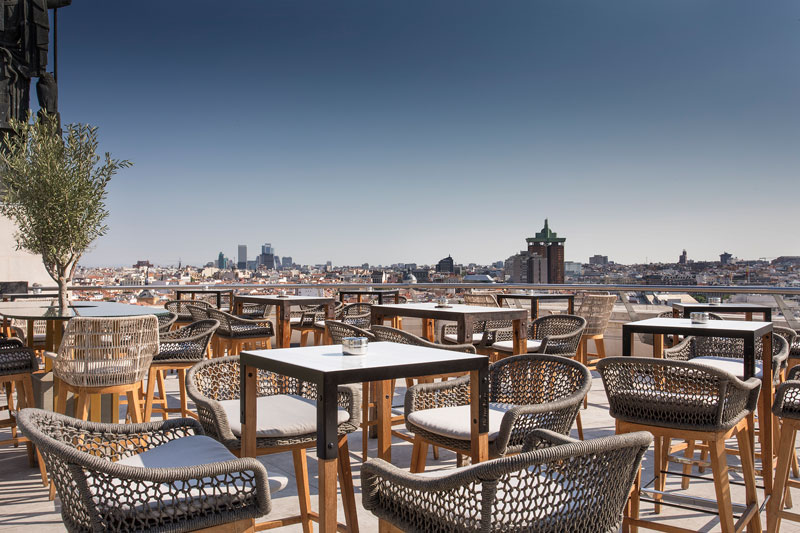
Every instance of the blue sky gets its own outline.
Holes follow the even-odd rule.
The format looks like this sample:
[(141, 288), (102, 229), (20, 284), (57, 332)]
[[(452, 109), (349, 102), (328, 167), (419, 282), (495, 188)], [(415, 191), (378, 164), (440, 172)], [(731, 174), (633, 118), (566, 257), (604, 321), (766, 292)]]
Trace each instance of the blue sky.
[(59, 89), (63, 121), (99, 125), (103, 149), (135, 163), (113, 180), (109, 193), (110, 231), (82, 261), (87, 265), (131, 264), (141, 258), (161, 264), (207, 262), (221, 251), (233, 257), (237, 244), (248, 244), (251, 257), (264, 241), (298, 262), (348, 264), (435, 261), (451, 253), (457, 262), (491, 262), (518, 252), (548, 217), (552, 228), (566, 238), (566, 259), (584, 261), (597, 252), (619, 262), (674, 261), (684, 247), (694, 259), (712, 259), (725, 250), (745, 259), (800, 253), (794, 203), (800, 166), (800, 4), (788, 1), (500, 1), (268, 1), (190, 2), (77, 0), (59, 12)]

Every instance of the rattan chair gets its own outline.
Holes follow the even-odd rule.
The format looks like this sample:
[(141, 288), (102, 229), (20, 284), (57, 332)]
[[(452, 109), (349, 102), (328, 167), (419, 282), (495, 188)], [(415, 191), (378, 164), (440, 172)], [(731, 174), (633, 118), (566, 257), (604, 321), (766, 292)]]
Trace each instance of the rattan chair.
[(193, 317), (188, 306), (194, 306), (202, 309), (206, 309), (213, 306), (202, 300), (170, 300), (165, 303), (164, 307), (169, 311), (178, 315), (177, 321), (173, 324), (174, 328), (182, 327), (196, 321)]
[[(579, 360), (590, 369), (594, 369), (597, 360), (605, 357), (604, 333), (610, 320), (617, 297), (616, 295), (586, 293), (583, 297), (580, 307), (575, 314), (586, 319), (587, 323), (582, 336), (579, 351)], [(593, 340), (596, 347), (597, 353), (589, 353), (588, 348), (588, 340)]]
[[(313, 341), (315, 345), (319, 345), (324, 335), (325, 329), (324, 325), (326, 318), (326, 307), (322, 305), (318, 306), (312, 306), (301, 311), (290, 319), (292, 330), (300, 332), (300, 347), (307, 346), (309, 332), (314, 334)], [(340, 320), (345, 305), (341, 302), (336, 302), (334, 308), (334, 317)]]
[(158, 322), (159, 333), (165, 333), (169, 331), (177, 320), (178, 316), (175, 312), (171, 312), (168, 314), (164, 314), (156, 315)]
[[(491, 345), (496, 341), (496, 335), (501, 331), (511, 331), (513, 321), (509, 320), (487, 320), (474, 322), (473, 328), (472, 339), (465, 339), (475, 345), (478, 352), (489, 356), (492, 351)], [(441, 344), (458, 344), (458, 326), (455, 324), (444, 324), (441, 329), (440, 340)]]
[(223, 357), (227, 351), (227, 355), (238, 355), (244, 347), (271, 349), (271, 339), (275, 334), (272, 322), (266, 319), (253, 320), (240, 318), (229, 313), (212, 308), (208, 308), (207, 312), (210, 319), (217, 320), (220, 324), (213, 339), (212, 349), (214, 357)]
[(272, 312), (272, 305), (262, 303), (246, 302), (241, 303), (241, 312), (236, 315), (240, 318), (251, 319), (258, 319), (269, 318)]
[[(731, 373), (698, 362), (629, 357), (612, 357), (597, 362), (597, 370), (601, 375), (609, 403), (609, 413), (616, 421), (616, 433), (648, 431), (655, 436), (654, 467), (655, 512), (660, 514), (670, 440), (707, 441), (712, 450), (711, 461), (721, 526), (724, 533), (742, 531), (745, 524), (737, 524), (738, 529), (734, 528), (725, 445), (725, 439), (737, 436), (746, 491), (746, 508), (743, 522), (749, 522), (750, 530), (761, 531), (755, 479), (754, 456), (751, 441), (753, 434), (749, 415), (756, 409), (761, 381), (753, 377), (744, 382)], [(654, 525), (639, 518), (639, 495), (642, 480), (637, 479), (626, 519), (626, 527), (649, 527)], [(693, 530), (670, 526), (670, 531), (695, 532)]]
[(501, 307), (498, 303), (495, 295), (487, 293), (467, 293), (463, 295), (464, 304), (473, 306), (496, 307)]
[[(39, 363), (34, 350), (23, 346), (19, 339), (0, 339), (0, 388), (5, 390), (7, 400), (5, 405), (0, 407), (0, 411), (8, 411), (8, 418), (0, 421), (0, 428), (10, 428), (11, 435), (9, 439), (0, 440), (0, 445), (12, 445), (17, 448), (22, 443), (26, 444), (29, 463), (32, 467), (36, 466), (36, 460), (32, 444), (28, 439), (17, 433), (17, 413), (19, 409), (36, 407), (33, 393), (32, 374), (39, 369)], [(43, 464), (39, 463), (43, 482), (47, 486), (47, 479)]]
[(140, 389), (153, 357), (159, 350), (158, 322), (154, 315), (112, 318), (76, 317), (69, 320), (57, 354), (48, 354), (54, 361), (54, 376), (58, 381), (58, 392), (55, 412), (65, 413), (67, 393), (71, 392), (76, 395), (76, 411), (78, 418), (86, 420), (88, 416), (88, 396), (92, 394), (126, 394), (128, 409), (132, 422), (142, 421)]
[(413, 475), (381, 460), (371, 460), (361, 467), (363, 507), (398, 530), (420, 532), (462, 531), (550, 533), (554, 532), (617, 533), (623, 520), (623, 510), (640, 467), (642, 457), (653, 439), (647, 432), (607, 437), (580, 442), (547, 430), (532, 430), (525, 439), (520, 454), (493, 460), (463, 468)]
[[(583, 332), (586, 325), (586, 320), (580, 316), (561, 314), (538, 317), (528, 325), (527, 342), (527, 353), (543, 353), (560, 355), (570, 357), (576, 357)], [(490, 356), (494, 360), (513, 354), (513, 330), (501, 330), (496, 333), (494, 341), (489, 347), (492, 352)]]
[[(300, 505), (300, 521), (306, 531), (310, 530), (312, 518), (316, 519), (310, 508), (310, 500), (305, 449), (315, 445), (317, 433), (317, 389), (315, 384), (263, 370), (258, 370), (258, 416), (256, 432), (256, 453), (262, 455), (292, 451)], [(240, 361), (238, 356), (204, 360), (190, 369), (186, 378), (187, 392), (196, 405), (200, 421), (206, 433), (216, 439), (237, 455), (241, 452), (240, 393)], [(347, 438), (347, 434), (356, 430), (360, 396), (358, 386), (339, 386), (338, 399), (339, 412), (338, 441), (339, 473), (347, 525), (355, 524), (354, 499)], [(297, 524), (297, 517), (275, 520), (276, 525)]]
[[(495, 457), (521, 452), (523, 437), (533, 429), (547, 429), (567, 435), (574, 423), (581, 402), (591, 387), (591, 375), (587, 368), (576, 361), (564, 357), (538, 354), (525, 354), (506, 358), (489, 366), (489, 455)], [(412, 472), (424, 472), (428, 443), (466, 455), (471, 453), (470, 408), (470, 376), (465, 376), (454, 380), (418, 384), (408, 389), (405, 399), (406, 429), (415, 435), (412, 456)]]
[(205, 436), (198, 422), (189, 418), (129, 425), (92, 423), (37, 409), (24, 409), (19, 416), (20, 427), (35, 444), (43, 457), (61, 501), (61, 513), (65, 529), (70, 532), (143, 531), (182, 532), (189, 531), (238, 532), (253, 531), (254, 519), (270, 512), (271, 504), (266, 468), (256, 459), (236, 457), (215, 440)]
[[(179, 412), (182, 417), (192, 416), (197, 419), (197, 415), (188, 409), (185, 385), (186, 371), (192, 366), (206, 357), (209, 344), (214, 333), (219, 326), (219, 321), (209, 319), (196, 322), (173, 331), (161, 334), (158, 354), (154, 357), (149, 369), (148, 376), (147, 391), (145, 397), (144, 422), (150, 421), (155, 404), (161, 406), (156, 408), (161, 414), (163, 419), (167, 419), (170, 413)], [(176, 370), (178, 375), (180, 407), (176, 408), (168, 408), (164, 376), (164, 371)], [(157, 383), (159, 390), (159, 395), (155, 396), (155, 387)]]
[(331, 339), (332, 344), (335, 345), (342, 344), (342, 339), (346, 337), (364, 337), (371, 341), (375, 341), (376, 337), (371, 331), (360, 328), (339, 320), (326, 320), (325, 323), (328, 329)]
[(797, 430), (800, 426), (800, 367), (794, 367), (789, 370), (787, 380), (778, 386), (772, 408), (773, 414), (780, 419), (781, 424), (780, 439), (777, 447), (778, 461), (774, 479), (772, 494), (767, 506), (767, 531), (771, 533), (780, 531), (781, 520), (785, 518), (796, 522), (800, 521), (800, 515), (784, 511), (785, 506), (789, 508), (787, 496), (788, 488), (800, 488), (800, 481), (789, 479), (789, 471), (794, 458), (795, 443)]
[(189, 311), (190, 323), (211, 318), (209, 312), (212, 308), (215, 308), (206, 302), (200, 301), (196, 301), (197, 302), (201, 302), (201, 305), (195, 305), (195, 303), (185, 304), (185, 308)]

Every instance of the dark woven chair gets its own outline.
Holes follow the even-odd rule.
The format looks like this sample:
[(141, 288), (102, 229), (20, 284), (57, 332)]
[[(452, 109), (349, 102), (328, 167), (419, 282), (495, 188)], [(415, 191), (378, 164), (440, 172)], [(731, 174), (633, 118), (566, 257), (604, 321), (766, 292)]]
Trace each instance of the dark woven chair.
[[(189, 323), (190, 323), (211, 318), (208, 311), (214, 307), (203, 301), (198, 300), (185, 304), (185, 308), (189, 311)], [(199, 301), (200, 305), (196, 305)]]
[[(761, 532), (755, 480), (754, 457), (751, 441), (753, 434), (749, 416), (756, 408), (761, 382), (757, 377), (742, 381), (734, 374), (698, 362), (630, 357), (612, 357), (597, 362), (597, 370), (601, 375), (608, 399), (610, 415), (616, 419), (617, 433), (648, 431), (655, 436), (654, 465), (655, 512), (660, 514), (664, 489), (670, 440), (707, 441), (711, 450), (711, 463), (722, 531), (726, 533), (743, 530), (744, 523), (738, 530), (734, 528), (725, 445), (725, 440), (735, 435), (738, 441), (746, 492), (746, 509), (743, 515), (749, 518), (751, 528)], [(637, 480), (630, 507), (630, 514), (626, 519), (627, 525), (634, 527), (648, 527), (653, 524), (639, 518), (639, 494), (641, 482)], [(695, 531), (676, 527), (672, 531)]]
[(194, 306), (203, 309), (211, 307), (211, 304), (201, 300), (170, 300), (165, 303), (164, 307), (169, 311), (178, 315), (177, 319), (173, 327), (181, 327), (189, 324), (195, 321), (190, 312), (189, 306)]
[[(256, 443), (257, 454), (262, 455), (292, 451), (300, 504), (300, 519), (305, 530), (311, 527), (310, 499), (306, 465), (306, 448), (315, 446), (317, 431), (317, 389), (315, 384), (264, 370), (258, 370), (258, 383)], [(240, 360), (238, 356), (203, 360), (190, 369), (186, 376), (187, 392), (196, 405), (200, 421), (206, 433), (216, 439), (237, 455), (241, 452), (240, 397)], [(357, 418), (361, 393), (356, 385), (339, 386), (338, 398), (339, 414), (338, 432), (339, 436), (338, 453), (342, 494), (346, 509), (354, 509), (354, 495), (351, 477), (347, 435), (358, 428)], [(276, 521), (286, 525), (297, 522), (297, 516)], [(349, 526), (356, 518), (345, 513)]]
[(268, 318), (271, 314), (273, 306), (268, 304), (248, 302), (243, 302), (241, 305), (241, 312), (236, 315), (240, 318), (251, 319), (255, 320), (259, 319)]
[(462, 531), (550, 533), (554, 532), (617, 533), (623, 520), (623, 510), (640, 467), (641, 459), (653, 438), (646, 432), (619, 435), (580, 442), (550, 431), (533, 429), (524, 441), (520, 454), (493, 460), (467, 467), (420, 475), (411, 474), (379, 459), (371, 460), (361, 467), (363, 507), (401, 531), (428, 532)]
[(796, 522), (800, 520), (797, 514), (784, 511), (787, 503), (786, 496), (786, 488), (800, 488), (800, 481), (789, 479), (791, 464), (795, 459), (795, 445), (797, 431), (800, 427), (800, 367), (792, 367), (788, 373), (787, 380), (778, 386), (772, 408), (773, 414), (781, 420), (780, 440), (777, 447), (778, 461), (774, 481), (772, 495), (768, 503), (767, 512), (767, 532), (774, 532), (780, 531), (781, 520), (785, 518)]
[(164, 314), (156, 315), (158, 324), (159, 333), (165, 333), (169, 331), (178, 318), (177, 314), (173, 312), (168, 313), (170, 314)]
[[(11, 435), (8, 439), (0, 440), (0, 445), (12, 445), (16, 447), (23, 443), (26, 443), (29, 463), (32, 467), (36, 466), (36, 460), (33, 447), (29, 440), (17, 433), (17, 410), (27, 407), (35, 407), (32, 379), (32, 374), (39, 370), (39, 364), (34, 350), (23, 346), (21, 341), (15, 338), (7, 339), (3, 338), (0, 342), (0, 388), (4, 389), (6, 394), (6, 405), (0, 407), (0, 411), (8, 411), (8, 418), (0, 420), (0, 428), (10, 428)], [(40, 463), (40, 468), (43, 482), (46, 487), (47, 481), (44, 465)]]
[[(539, 317), (528, 325), (527, 340), (527, 353), (543, 353), (559, 355), (570, 357), (576, 357), (582, 334), (586, 325), (586, 320), (582, 317), (564, 314), (559, 314)], [(494, 341), (489, 347), (492, 352), (490, 356), (495, 360), (513, 353), (513, 330), (501, 330), (496, 332)]]
[[(150, 421), (155, 404), (161, 406), (156, 408), (161, 414), (163, 419), (168, 419), (169, 413), (180, 412), (182, 417), (192, 416), (197, 419), (197, 415), (188, 409), (185, 385), (186, 371), (192, 366), (206, 357), (208, 347), (214, 333), (219, 325), (218, 321), (209, 319), (196, 322), (173, 331), (159, 335), (159, 352), (154, 357), (149, 369), (145, 405), (144, 422)], [(164, 372), (176, 369), (178, 376), (180, 403), (180, 408), (168, 408), (164, 376)], [(159, 395), (155, 396), (155, 387), (157, 383), (159, 390)]]
[(198, 422), (189, 418), (129, 425), (92, 423), (37, 409), (24, 409), (19, 416), (19, 423), (25, 434), (34, 442), (45, 462), (61, 501), (61, 513), (65, 528), (71, 532), (139, 531), (186, 532), (227, 525), (229, 531), (253, 531), (254, 519), (270, 512), (271, 504), (266, 468), (256, 459), (236, 457), (218, 442), (205, 436)]
[(271, 349), (271, 339), (275, 334), (272, 322), (266, 319), (253, 320), (240, 318), (229, 313), (212, 308), (208, 308), (208, 317), (220, 323), (213, 340), (212, 349), (214, 357), (225, 356), (226, 350), (228, 355), (238, 355), (244, 347)]
[[(482, 353), (489, 355), (492, 345), (495, 341), (497, 333), (501, 331), (510, 331), (512, 327), (512, 320), (488, 320), (475, 322), (473, 328), (472, 339), (466, 340), (477, 346), (478, 353)], [(441, 329), (440, 340), (442, 344), (458, 344), (458, 326), (455, 324), (444, 324)]]
[(331, 342), (335, 345), (342, 344), (342, 339), (345, 337), (365, 337), (370, 341), (375, 341), (376, 339), (372, 332), (346, 323), (338, 320), (326, 320), (325, 323), (328, 328), (331, 338)]
[[(534, 429), (547, 429), (567, 435), (574, 423), (581, 402), (591, 387), (591, 375), (588, 369), (576, 361), (563, 357), (539, 354), (526, 354), (506, 358), (489, 366), (489, 453), (492, 458), (520, 452), (524, 436)], [(405, 399), (406, 429), (415, 435), (412, 457), (412, 472), (424, 472), (428, 443), (463, 454), (471, 454), (470, 409), (470, 376), (465, 376), (454, 380), (418, 384), (408, 389)]]
[[(290, 319), (292, 330), (300, 332), (300, 346), (307, 346), (309, 332), (314, 334), (313, 342), (315, 346), (320, 344), (325, 332), (326, 306), (320, 305), (318, 306), (307, 306), (297, 314), (295, 311)], [(334, 315), (337, 319), (341, 318), (344, 306), (343, 302), (336, 302), (334, 306)]]

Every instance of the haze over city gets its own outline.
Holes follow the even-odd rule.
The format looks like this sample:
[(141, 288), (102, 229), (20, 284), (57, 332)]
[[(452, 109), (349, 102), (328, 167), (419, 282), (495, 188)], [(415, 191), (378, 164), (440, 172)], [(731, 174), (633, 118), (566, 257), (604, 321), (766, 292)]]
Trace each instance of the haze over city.
[(135, 164), (112, 181), (108, 201), (110, 231), (81, 262), (85, 265), (128, 265), (142, 258), (157, 264), (206, 264), (221, 251), (233, 257), (240, 242), (254, 248), (267, 241), (299, 263), (370, 264), (403, 262), (434, 263), (449, 253), (460, 262), (491, 263), (520, 251), (546, 218), (565, 241), (565, 259), (578, 262), (600, 253), (620, 263), (675, 260), (684, 247), (694, 260), (714, 260), (725, 250), (745, 259), (800, 253), (800, 238), (791, 230), (785, 194), (794, 195), (800, 163), (800, 107), (800, 6), (794, 2), (695, 1), (643, 2), (341, 2), (201, 2), (191, 4), (149, 1), (130, 3), (78, 0), (59, 13), (59, 91), (63, 122), (88, 122), (100, 127), (101, 148)]

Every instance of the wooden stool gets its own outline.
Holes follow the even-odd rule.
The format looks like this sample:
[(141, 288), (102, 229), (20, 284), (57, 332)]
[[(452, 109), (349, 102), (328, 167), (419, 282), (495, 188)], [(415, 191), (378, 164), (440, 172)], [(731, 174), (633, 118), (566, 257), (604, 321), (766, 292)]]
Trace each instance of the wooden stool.
[(800, 514), (789, 512), (783, 509), (789, 504), (789, 488), (800, 488), (800, 482), (789, 478), (789, 471), (794, 457), (796, 436), (797, 431), (800, 426), (800, 381), (800, 367), (794, 367), (789, 370), (787, 381), (778, 386), (775, 396), (775, 401), (773, 405), (773, 414), (780, 419), (781, 424), (778, 449), (778, 460), (775, 474), (772, 494), (767, 509), (767, 531), (771, 533), (779, 531), (782, 518), (800, 523)]

